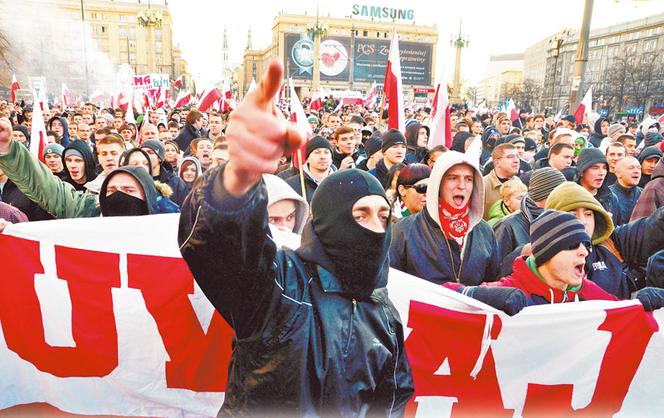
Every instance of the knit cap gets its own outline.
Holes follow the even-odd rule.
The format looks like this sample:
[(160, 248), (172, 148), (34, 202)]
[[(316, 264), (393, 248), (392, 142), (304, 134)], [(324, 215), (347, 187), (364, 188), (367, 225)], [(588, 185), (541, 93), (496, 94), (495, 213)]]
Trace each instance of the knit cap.
[(380, 138), (380, 137), (373, 136), (369, 138), (368, 138), (365, 144), (365, 150), (367, 157), (370, 157), (377, 152), (381, 150), (382, 142)]
[(586, 148), (581, 151), (578, 157), (576, 166), (578, 174), (580, 175), (591, 166), (597, 163), (601, 163), (608, 164), (606, 157), (600, 149), (596, 148)]
[(663, 154), (661, 150), (656, 146), (648, 146), (641, 151), (638, 156), (638, 160), (641, 164), (642, 163), (646, 160), (656, 158), (662, 158)]
[(45, 156), (50, 153), (56, 154), (60, 156), (62, 156), (64, 149), (65, 148), (61, 145), (56, 143), (51, 143), (53, 144), (49, 144), (44, 148), (43, 152), (43, 156)]
[(530, 180), (528, 193), (533, 201), (538, 202), (547, 198), (555, 188), (566, 181), (564, 175), (558, 170), (551, 167), (545, 167), (534, 171)]
[(402, 145), (400, 144), (406, 145), (406, 139), (400, 131), (396, 129), (391, 129), (385, 133), (382, 138), (382, 145), (381, 149), (383, 152), (393, 146), (398, 145)]
[(574, 215), (564, 212), (553, 210), (546, 210), (532, 222), (530, 226), (530, 239), (533, 257), (537, 266), (540, 266), (560, 252), (566, 250), (575, 249), (582, 243), (590, 244), (590, 238), (587, 234), (584, 226)]
[(308, 158), (311, 153), (315, 150), (321, 148), (325, 148), (331, 151), (332, 153), (333, 149), (331, 143), (327, 140), (321, 136), (315, 136), (306, 144), (305, 151), (305, 159)]
[(610, 237), (614, 229), (613, 220), (609, 214), (594, 197), (591, 193), (581, 186), (573, 182), (565, 182), (554, 189), (549, 196), (545, 205), (545, 209), (552, 209), (564, 212), (568, 212), (573, 211), (579, 208), (586, 208), (592, 210), (594, 214), (595, 227), (592, 236), (592, 244), (599, 244)]
[(155, 152), (155, 153), (158, 157), (160, 161), (163, 161), (165, 157), (165, 150), (164, 146), (162, 142), (158, 140), (149, 140), (144, 142), (143, 142), (140, 147), (141, 148), (148, 148)]
[(649, 147), (657, 144), (663, 140), (663, 136), (660, 133), (656, 132), (649, 132), (645, 134), (644, 139), (644, 146)]
[(624, 134), (627, 131), (623, 125), (618, 123), (614, 123), (609, 126), (608, 132), (608, 136), (610, 137), (616, 133)]

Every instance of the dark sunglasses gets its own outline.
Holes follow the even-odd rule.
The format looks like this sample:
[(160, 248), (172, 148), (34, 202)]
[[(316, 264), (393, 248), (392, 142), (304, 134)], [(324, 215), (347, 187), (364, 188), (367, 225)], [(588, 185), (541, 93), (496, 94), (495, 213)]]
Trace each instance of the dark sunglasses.
[(583, 244), (588, 252), (592, 252), (592, 246), (591, 242), (587, 241), (582, 241), (582, 242), (574, 244), (565, 249), (566, 250), (575, 250), (579, 248), (579, 244)]
[(415, 191), (420, 194), (425, 194), (427, 191), (428, 184), (419, 184), (417, 185), (404, 185), (405, 188), (414, 188)]

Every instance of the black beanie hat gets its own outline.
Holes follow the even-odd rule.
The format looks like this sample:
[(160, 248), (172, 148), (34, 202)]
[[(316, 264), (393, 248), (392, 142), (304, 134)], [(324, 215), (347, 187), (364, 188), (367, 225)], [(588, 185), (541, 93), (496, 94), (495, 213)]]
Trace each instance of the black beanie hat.
[(342, 285), (344, 292), (358, 299), (367, 298), (378, 286), (384, 286), (388, 269), (387, 257), (391, 238), (390, 221), (387, 222), (386, 232), (381, 233), (375, 232), (359, 224), (353, 217), (352, 208), (359, 199), (373, 195), (381, 196), (389, 207), (384, 189), (376, 178), (369, 173), (356, 169), (348, 169), (338, 171), (325, 178), (315, 190), (311, 203), (313, 231), (322, 245), (325, 253), (329, 259), (329, 268)]
[(382, 142), (380, 138), (378, 137), (373, 136), (369, 138), (368, 138), (365, 144), (365, 149), (367, 157), (370, 157), (377, 152), (381, 150)]
[(662, 158), (663, 154), (661, 150), (656, 146), (648, 146), (642, 150), (638, 156), (638, 160), (641, 164), (642, 162), (648, 159), (657, 158)]
[(383, 152), (393, 146), (402, 144), (405, 145), (407, 144), (405, 136), (397, 129), (391, 129), (384, 134), (383, 135), (382, 140), (382, 144), (381, 149)]
[(27, 127), (22, 125), (16, 125), (11, 129), (14, 131), (19, 131), (25, 136), (27, 141), (29, 142), (31, 138), (30, 135), (30, 133)]
[(536, 151), (537, 149), (537, 143), (533, 139), (528, 137), (524, 137), (525, 143), (525, 151)]
[(584, 226), (574, 215), (564, 212), (548, 209), (543, 212), (530, 224), (530, 239), (533, 256), (538, 267), (552, 258), (561, 251), (577, 248), (579, 244), (586, 243), (588, 247), (591, 245), (591, 240), (586, 231)]
[(580, 153), (578, 157), (576, 166), (578, 175), (582, 175), (584, 171), (594, 164), (599, 163), (603, 163), (608, 165), (607, 159), (600, 149), (596, 148), (584, 148)]
[(150, 140), (143, 142), (140, 147), (141, 148), (148, 148), (154, 151), (155, 153), (158, 157), (160, 161), (164, 161), (165, 155), (165, 148), (161, 141), (157, 140)]
[(315, 136), (306, 144), (305, 151), (305, 159), (315, 150), (321, 148), (325, 148), (329, 149), (332, 154), (333, 148), (331, 144), (328, 140), (321, 136)]

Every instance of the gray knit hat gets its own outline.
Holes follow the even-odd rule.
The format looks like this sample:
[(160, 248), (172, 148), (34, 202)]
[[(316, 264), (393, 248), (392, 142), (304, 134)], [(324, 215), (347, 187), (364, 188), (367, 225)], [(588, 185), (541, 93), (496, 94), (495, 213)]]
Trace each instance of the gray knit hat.
[(554, 188), (566, 181), (565, 176), (558, 170), (551, 167), (545, 167), (534, 171), (530, 180), (528, 193), (533, 201), (538, 202), (547, 198)]
[(607, 164), (608, 168), (608, 163), (605, 155), (600, 149), (596, 148), (584, 148), (580, 153), (578, 157), (576, 166), (578, 175), (581, 176), (585, 170), (594, 164), (600, 163)]
[(581, 243), (585, 243), (589, 248), (591, 244), (591, 240), (587, 233), (583, 224), (573, 215), (566, 212), (562, 212), (554, 210), (546, 210), (532, 222), (530, 226), (530, 237), (532, 252), (535, 259), (535, 263), (538, 267), (555, 256), (558, 252), (577, 248)]
[(625, 127), (622, 124), (616, 123), (609, 125), (608, 134), (609, 138), (610, 137), (614, 134), (619, 132), (621, 134), (625, 133), (626, 131)]

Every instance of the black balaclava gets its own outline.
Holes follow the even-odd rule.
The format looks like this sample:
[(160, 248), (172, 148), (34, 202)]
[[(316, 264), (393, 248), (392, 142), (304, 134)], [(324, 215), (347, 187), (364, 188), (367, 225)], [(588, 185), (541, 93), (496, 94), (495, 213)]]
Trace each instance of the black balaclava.
[(391, 238), (390, 222), (388, 221), (386, 232), (377, 233), (366, 228), (357, 223), (352, 214), (352, 208), (357, 201), (365, 196), (376, 195), (383, 197), (388, 202), (383, 188), (375, 177), (358, 169), (339, 170), (328, 177), (317, 187), (311, 202), (313, 230), (321, 243), (324, 251), (329, 260), (332, 272), (341, 282), (344, 293), (359, 299), (368, 298), (387, 273), (388, 269), (387, 257)]
[[(156, 213), (156, 205), (158, 194), (151, 177), (145, 168), (141, 167), (131, 167), (125, 166), (113, 170), (106, 178), (102, 184), (99, 196), (100, 208), (103, 216), (131, 216), (146, 215)], [(106, 195), (109, 182), (117, 173), (125, 173), (134, 177), (140, 185), (144, 192), (145, 200), (134, 197), (118, 190), (108, 196)]]

